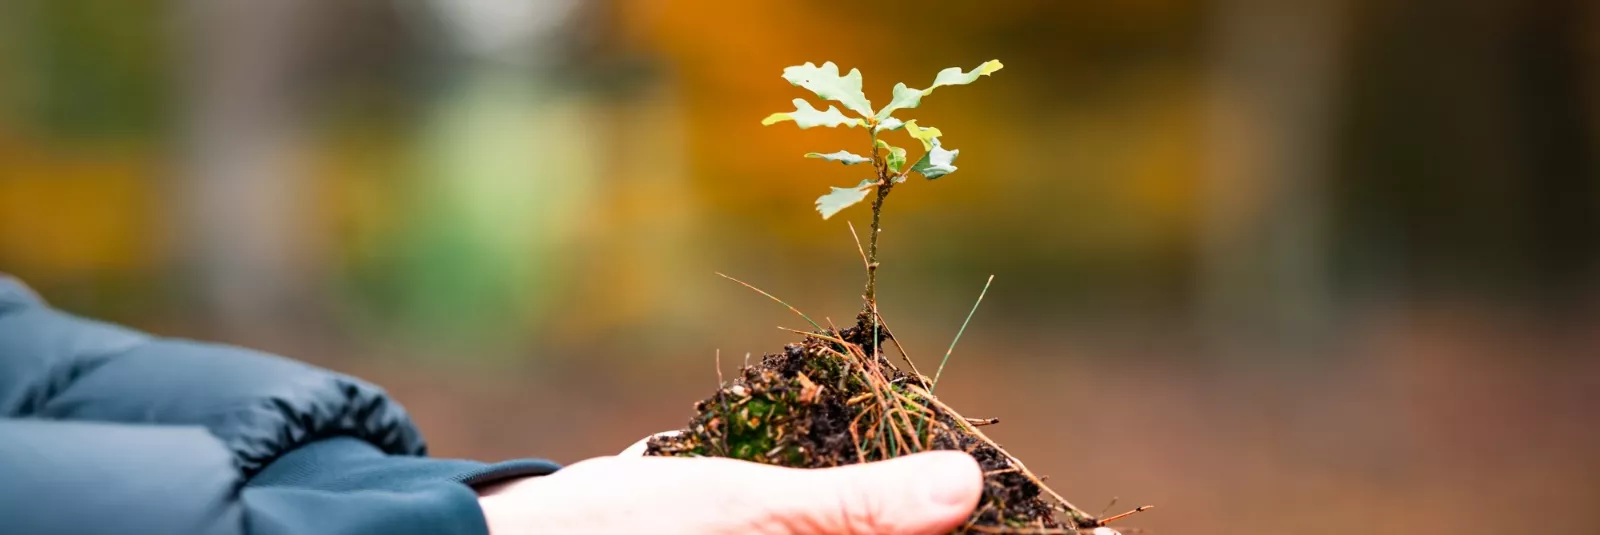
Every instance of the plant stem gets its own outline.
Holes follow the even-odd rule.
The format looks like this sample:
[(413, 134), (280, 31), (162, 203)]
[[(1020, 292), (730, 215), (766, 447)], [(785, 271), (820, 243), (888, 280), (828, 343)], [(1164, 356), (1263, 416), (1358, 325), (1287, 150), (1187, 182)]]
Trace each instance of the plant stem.
[(879, 264), (877, 260), (878, 244), (878, 238), (881, 231), (881, 214), (883, 204), (894, 184), (886, 183), (878, 188), (877, 196), (872, 205), (873, 214), (869, 239), (867, 273), (867, 281), (865, 291), (864, 311), (870, 313), (876, 302), (876, 275)]
[(884, 156), (880, 156), (875, 132), (872, 136), (873, 140), (872, 157), (879, 184), (876, 197), (872, 205), (872, 217), (867, 255), (867, 280), (864, 292), (863, 314), (872, 316), (876, 303), (876, 276), (879, 265), (877, 258), (879, 233), (881, 232), (881, 215), (884, 202), (894, 185)]

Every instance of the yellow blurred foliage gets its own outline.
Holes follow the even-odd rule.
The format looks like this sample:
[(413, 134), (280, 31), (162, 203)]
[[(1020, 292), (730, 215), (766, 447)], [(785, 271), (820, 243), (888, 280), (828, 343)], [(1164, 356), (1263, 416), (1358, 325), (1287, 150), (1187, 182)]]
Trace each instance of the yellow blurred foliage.
[(30, 145), (11, 140), (0, 144), (0, 213), (0, 259), (8, 270), (32, 279), (64, 278), (111, 271), (148, 272), (168, 260), (158, 196), (159, 164), (148, 150), (125, 145), (76, 147), (70, 150)]

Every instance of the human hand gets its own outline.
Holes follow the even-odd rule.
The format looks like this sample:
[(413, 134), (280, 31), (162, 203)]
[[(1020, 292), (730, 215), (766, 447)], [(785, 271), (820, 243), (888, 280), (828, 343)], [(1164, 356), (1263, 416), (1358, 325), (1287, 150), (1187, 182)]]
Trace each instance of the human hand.
[(982, 491), (982, 474), (976, 462), (966, 453), (945, 451), (918, 454), (887, 461), (823, 469), (792, 469), (718, 458), (630, 457), (643, 449), (637, 445), (622, 456), (597, 458), (577, 463), (548, 476), (518, 480), (482, 492), (480, 500), (492, 535), (553, 534), (731, 534), (794, 535), (877, 534), (914, 535), (947, 533), (968, 518)]

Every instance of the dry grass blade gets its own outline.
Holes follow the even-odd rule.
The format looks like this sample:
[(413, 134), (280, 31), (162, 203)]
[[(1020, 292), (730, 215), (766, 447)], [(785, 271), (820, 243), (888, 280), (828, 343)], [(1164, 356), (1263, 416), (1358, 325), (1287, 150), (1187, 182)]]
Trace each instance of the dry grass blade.
[(1116, 520), (1138, 513), (1151, 509), (1155, 506), (1152, 505), (1144, 505), (1146, 506), (1141, 506), (1129, 511), (1106, 518), (1099, 521), (1099, 525), (1104, 525)]
[(942, 360), (931, 385), (928, 390), (931, 396), (953, 351), (953, 350), (982, 301), (994, 277), (990, 275), (985, 284), (983, 289), (980, 294), (949, 347), (946, 354)]
[(873, 350), (872, 316), (859, 314), (850, 329), (840, 329), (824, 317), (824, 328), (809, 332), (779, 327), (804, 338), (772, 354), (726, 383), (720, 372), (720, 352), (716, 355), (720, 383), (730, 384), (696, 407), (700, 414), (690, 423), (688, 432), (656, 445), (656, 454), (687, 456), (726, 456), (769, 464), (818, 467), (877, 461), (934, 449), (965, 451), (979, 460), (986, 478), (979, 509), (955, 533), (1106, 535), (1112, 529), (1065, 501), (1026, 466), (977, 429), (995, 420), (991, 418), (967, 419), (931, 394), (932, 381), (920, 381), (900, 364)]
[(891, 329), (884, 320), (877, 308), (876, 303), (870, 303), (871, 311), (874, 316), (876, 321), (881, 325), (885, 333), (898, 350), (902, 357), (910, 367), (913, 374), (921, 381), (924, 377), (917, 368), (909, 355)]
[(864, 267), (868, 267), (870, 270), (870, 264), (866, 253), (859, 239), (858, 232), (854, 229), (853, 224), (847, 221), (847, 225), (860, 254)]
[(819, 331), (823, 329), (821, 326), (796, 308), (780, 299), (762, 290), (740, 280), (719, 272), (714, 272), (715, 274), (731, 281), (735, 282), (764, 296), (784, 306), (798, 315), (814, 326)]

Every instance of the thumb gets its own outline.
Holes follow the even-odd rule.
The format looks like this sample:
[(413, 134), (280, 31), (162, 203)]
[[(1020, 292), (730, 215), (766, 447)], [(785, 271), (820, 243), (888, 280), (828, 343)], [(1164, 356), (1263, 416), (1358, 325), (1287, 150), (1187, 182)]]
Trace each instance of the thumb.
[(879, 462), (816, 470), (795, 471), (791, 474), (798, 479), (786, 496), (777, 496), (770, 506), (770, 517), (790, 535), (876, 534), (913, 535), (948, 533), (967, 519), (978, 502), (983, 484), (981, 469), (971, 455), (954, 451), (935, 451)]

